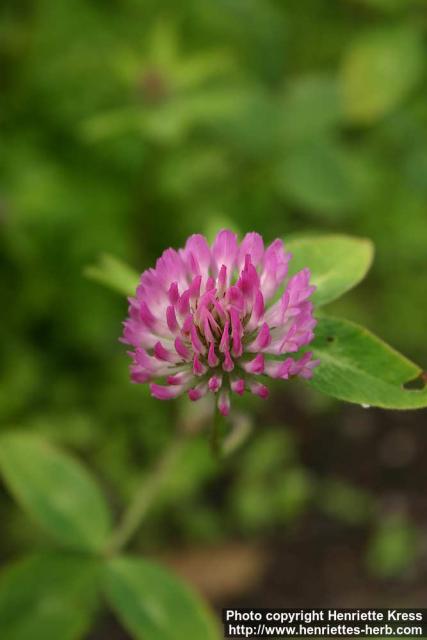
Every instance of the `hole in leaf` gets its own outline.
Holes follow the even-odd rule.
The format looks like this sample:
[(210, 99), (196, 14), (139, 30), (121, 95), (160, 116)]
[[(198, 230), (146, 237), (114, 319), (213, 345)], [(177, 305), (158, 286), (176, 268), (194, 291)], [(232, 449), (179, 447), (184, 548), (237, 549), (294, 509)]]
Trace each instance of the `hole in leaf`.
[(410, 390), (422, 390), (426, 387), (427, 381), (427, 372), (422, 372), (418, 377), (414, 379), (409, 381), (403, 385), (405, 389)]

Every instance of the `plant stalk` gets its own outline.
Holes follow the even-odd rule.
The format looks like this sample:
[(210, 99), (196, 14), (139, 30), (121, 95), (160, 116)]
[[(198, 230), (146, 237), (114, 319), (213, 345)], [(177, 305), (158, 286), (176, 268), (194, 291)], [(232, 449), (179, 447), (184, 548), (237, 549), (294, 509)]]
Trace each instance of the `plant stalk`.
[(179, 433), (163, 453), (156, 465), (151, 474), (144, 478), (143, 482), (134, 497), (128, 508), (124, 513), (121, 521), (116, 529), (113, 533), (106, 550), (106, 555), (114, 555), (126, 547), (136, 533), (145, 516), (163, 487), (183, 448), (185, 438), (182, 433)]

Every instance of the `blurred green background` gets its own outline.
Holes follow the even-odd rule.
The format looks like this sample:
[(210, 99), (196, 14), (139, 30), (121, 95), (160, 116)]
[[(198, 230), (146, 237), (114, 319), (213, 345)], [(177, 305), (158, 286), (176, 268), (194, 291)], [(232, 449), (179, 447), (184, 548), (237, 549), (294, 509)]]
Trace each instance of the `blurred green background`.
[[(119, 510), (169, 439), (177, 419), (198, 420), (188, 402), (162, 403), (149, 398), (146, 388), (129, 384), (125, 350), (118, 342), (127, 301), (84, 277), (84, 268), (108, 251), (142, 271), (168, 246), (182, 247), (188, 234), (202, 232), (211, 237), (221, 226), (261, 232), (267, 241), (306, 232), (339, 232), (371, 237), (378, 248), (374, 269), (362, 287), (334, 305), (333, 311), (362, 322), (425, 367), (427, 363), (426, 323), (427, 205), (427, 3), (423, 0), (146, 0), (2, 0), (0, 11), (0, 231), (0, 278), (2, 297), (0, 428), (32, 429), (71, 449), (95, 468), (115, 509)], [(134, 548), (163, 557), (203, 590), (217, 606), (233, 604), (269, 606), (425, 604), (427, 533), (425, 412), (395, 414), (347, 406), (323, 398), (299, 384), (278, 386), (269, 403), (251, 400), (245, 405), (255, 417), (255, 431), (243, 448), (220, 467), (212, 461), (205, 437), (196, 438), (188, 447), (177, 474), (141, 531)], [(3, 491), (0, 506), (2, 564), (31, 548), (48, 544)], [(125, 637), (112, 620), (100, 621), (99, 638)]]

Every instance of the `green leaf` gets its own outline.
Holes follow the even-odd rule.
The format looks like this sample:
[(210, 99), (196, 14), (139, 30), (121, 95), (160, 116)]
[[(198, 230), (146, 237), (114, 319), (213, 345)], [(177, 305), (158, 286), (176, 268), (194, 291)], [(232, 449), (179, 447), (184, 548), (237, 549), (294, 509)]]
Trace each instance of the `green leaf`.
[(377, 30), (372, 30), (357, 38), (350, 46), (343, 62), (342, 73), (342, 91), (345, 111), (349, 120), (363, 124), (370, 124), (394, 109), (410, 92), (422, 75), (424, 55), (422, 40), (418, 31), (407, 27), (393, 27)]
[(95, 551), (100, 550), (106, 542), (110, 531), (110, 515), (104, 499), (98, 487), (86, 470), (75, 460), (33, 435), (20, 433), (8, 433), (0, 437), (0, 471), (12, 493), (19, 503), (41, 526), (61, 543), (76, 549)]
[(37, 555), (26, 558), (7, 568), (0, 577), (0, 637), (9, 640), (75, 640), (84, 637), (90, 626), (96, 603), (96, 581), (97, 565), (95, 561), (85, 556), (58, 554)]
[(342, 107), (339, 92), (339, 88), (335, 78), (326, 74), (300, 76), (289, 84), (283, 97), (282, 108), (282, 122), (281, 127), (286, 141), (297, 142), (307, 140), (312, 144), (314, 137), (330, 132), (342, 121)]
[(313, 296), (313, 300), (317, 306), (326, 304), (334, 300), (356, 285), (364, 278), (372, 263), (374, 252), (373, 245), (369, 239), (357, 238), (341, 235), (327, 235), (329, 236), (295, 238), (286, 243), (287, 249), (294, 255), (290, 263), (290, 271), (292, 275), (305, 267), (309, 267), (312, 273), (312, 282), (316, 285), (317, 289)]
[(190, 639), (217, 640), (221, 637), (215, 619), (202, 600), (187, 587), (165, 569), (152, 562), (140, 558), (122, 557), (111, 560), (106, 567), (106, 591), (109, 602), (126, 628), (135, 638), (145, 640), (186, 640)]
[(393, 13), (401, 11), (408, 12), (408, 10), (416, 8), (418, 0), (358, 0), (360, 4), (364, 4), (373, 8), (381, 10), (386, 13)]
[(356, 525), (366, 523), (375, 511), (375, 500), (369, 493), (340, 479), (329, 478), (322, 483), (320, 487), (318, 502), (323, 510), (327, 513), (349, 524)]
[(356, 324), (340, 319), (322, 316), (316, 329), (316, 337), (311, 346), (315, 357), (321, 361), (310, 383), (314, 388), (328, 395), (354, 403), (391, 409), (413, 409), (427, 407), (427, 387), (420, 390), (403, 388), (405, 384), (419, 377), (422, 373), (421, 369), (364, 328)]
[(356, 186), (351, 154), (342, 146), (331, 140), (317, 139), (303, 142), (288, 150), (284, 159), (278, 166), (276, 174), (276, 182), (279, 193), (283, 194), (286, 198), (291, 198), (301, 206), (313, 213), (322, 214), (322, 218), (333, 219), (340, 218), (348, 212), (356, 209), (359, 196)]
[(138, 273), (124, 262), (109, 254), (104, 254), (100, 256), (98, 264), (92, 265), (85, 268), (84, 273), (88, 278), (106, 286), (119, 293), (127, 296), (135, 294), (136, 288), (138, 283), (139, 277)]
[(422, 533), (402, 514), (396, 513), (382, 518), (367, 550), (367, 564), (372, 574), (383, 579), (399, 576), (409, 569), (419, 559), (422, 548)]

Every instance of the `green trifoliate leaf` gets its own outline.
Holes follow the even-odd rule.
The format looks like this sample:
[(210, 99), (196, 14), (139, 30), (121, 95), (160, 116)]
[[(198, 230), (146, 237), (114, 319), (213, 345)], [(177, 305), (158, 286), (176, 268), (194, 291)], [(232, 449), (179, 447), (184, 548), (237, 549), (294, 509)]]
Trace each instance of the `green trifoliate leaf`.
[(316, 329), (316, 337), (310, 348), (314, 353), (314, 357), (320, 359), (320, 364), (315, 370), (314, 376), (310, 383), (317, 390), (339, 399), (363, 405), (394, 409), (413, 409), (427, 407), (427, 388), (418, 389), (407, 389), (404, 385), (420, 377), (423, 372), (420, 368), (361, 326), (341, 319), (322, 316)]
[(285, 243), (286, 249), (292, 253), (293, 257), (290, 263), (290, 275), (308, 266), (312, 274), (311, 282), (318, 288), (311, 298), (317, 307), (323, 305), (336, 299), (355, 286), (364, 278), (372, 263), (374, 252), (373, 244), (369, 239), (357, 238), (342, 235), (326, 235), (328, 236), (295, 238)]
[(221, 637), (214, 617), (202, 600), (184, 584), (165, 569), (152, 562), (134, 557), (120, 557), (109, 562), (106, 567), (106, 592), (107, 598), (119, 618), (135, 639), (148, 640), (187, 640), (192, 639), (217, 640)]
[(9, 640), (76, 640), (85, 637), (90, 626), (96, 604), (96, 585), (97, 562), (87, 556), (61, 554), (57, 553), (36, 555), (24, 559), (6, 568), (0, 576), (0, 637)]
[(62, 544), (75, 549), (94, 551), (101, 550), (105, 544), (110, 532), (110, 515), (104, 499), (98, 487), (85, 468), (72, 458), (33, 435), (20, 433), (8, 433), (0, 437), (0, 471), (7, 485), (18, 502), (33, 519)]
[(100, 258), (98, 264), (87, 266), (84, 272), (88, 278), (106, 286), (119, 293), (127, 296), (134, 295), (138, 283), (139, 277), (138, 273), (131, 267), (117, 258), (109, 254), (103, 254)]

